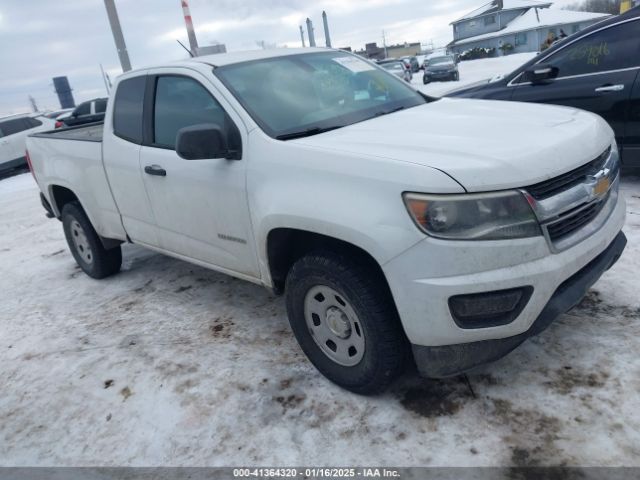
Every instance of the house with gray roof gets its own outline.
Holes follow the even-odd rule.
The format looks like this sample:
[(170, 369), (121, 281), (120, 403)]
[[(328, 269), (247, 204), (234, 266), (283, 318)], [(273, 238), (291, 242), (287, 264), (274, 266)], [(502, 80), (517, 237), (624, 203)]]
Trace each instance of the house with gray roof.
[(493, 0), (452, 23), (454, 40), (448, 45), (448, 49), (457, 54), (475, 48), (495, 49), (497, 55), (512, 53), (535, 52), (539, 51), (551, 31), (558, 38), (563, 30), (568, 36), (609, 16), (605, 14), (564, 10), (552, 8), (553, 2), (537, 0)]

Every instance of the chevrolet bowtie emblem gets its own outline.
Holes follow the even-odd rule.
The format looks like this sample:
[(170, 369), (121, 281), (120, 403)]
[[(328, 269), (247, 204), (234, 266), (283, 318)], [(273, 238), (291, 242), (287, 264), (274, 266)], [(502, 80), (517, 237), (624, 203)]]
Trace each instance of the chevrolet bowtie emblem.
[(593, 196), (600, 198), (604, 197), (609, 190), (611, 185), (611, 181), (609, 177), (610, 169), (604, 169), (594, 176), (594, 179), (597, 181), (593, 187)]
[(604, 177), (599, 180), (598, 181), (595, 185), (593, 191), (594, 195), (598, 197), (603, 197), (608, 191), (610, 187), (611, 183), (608, 177)]

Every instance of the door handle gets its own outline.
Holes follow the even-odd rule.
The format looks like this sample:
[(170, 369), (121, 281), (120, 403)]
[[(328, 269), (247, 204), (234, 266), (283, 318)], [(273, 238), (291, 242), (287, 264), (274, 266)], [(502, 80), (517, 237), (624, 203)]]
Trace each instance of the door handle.
[(619, 84), (615, 85), (606, 85), (595, 89), (595, 92), (599, 93), (603, 93), (616, 92), (623, 91), (625, 87), (623, 84)]
[(165, 169), (164, 169), (158, 165), (151, 165), (149, 166), (145, 166), (144, 170), (146, 174), (157, 176), (162, 176), (162, 177), (166, 176), (167, 173)]

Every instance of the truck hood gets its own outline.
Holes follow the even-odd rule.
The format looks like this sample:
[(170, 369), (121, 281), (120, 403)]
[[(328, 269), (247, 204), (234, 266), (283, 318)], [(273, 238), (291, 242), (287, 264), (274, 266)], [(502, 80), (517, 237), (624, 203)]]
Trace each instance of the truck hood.
[(512, 102), (445, 98), (434, 102), (376, 118), (318, 135), (292, 141), (299, 144), (327, 150), (333, 150), (423, 165), (443, 171), (452, 177), (468, 191), (487, 191), (527, 186), (560, 175), (596, 158), (613, 142), (613, 132), (605, 121), (593, 114), (572, 108)]

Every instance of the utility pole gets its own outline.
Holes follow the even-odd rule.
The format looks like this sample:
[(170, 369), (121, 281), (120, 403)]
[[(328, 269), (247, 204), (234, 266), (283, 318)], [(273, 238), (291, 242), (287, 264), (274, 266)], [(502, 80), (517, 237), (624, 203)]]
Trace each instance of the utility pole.
[(324, 27), (325, 39), (326, 47), (331, 48), (331, 43), (329, 29), (327, 16), (326, 11), (323, 11), (322, 14)]
[(124, 38), (120, 24), (114, 0), (104, 0), (107, 13), (113, 36), (123, 72), (131, 71), (131, 66)]
[(383, 40), (383, 44), (385, 59), (388, 58), (386, 42), (385, 32), (383, 29), (382, 34)]
[(314, 34), (314, 30), (312, 22), (309, 17), (306, 19), (308, 38), (309, 36), (309, 43), (310, 47), (316, 47), (315, 39)]
[(305, 43), (304, 32), (302, 25), (299, 26), (300, 33), (302, 45), (303, 49), (304, 48), (306, 47)]
[(198, 56), (198, 45), (193, 24), (188, 3), (188, 0), (181, 0), (182, 7), (189, 41), (191, 51), (193, 56)]

